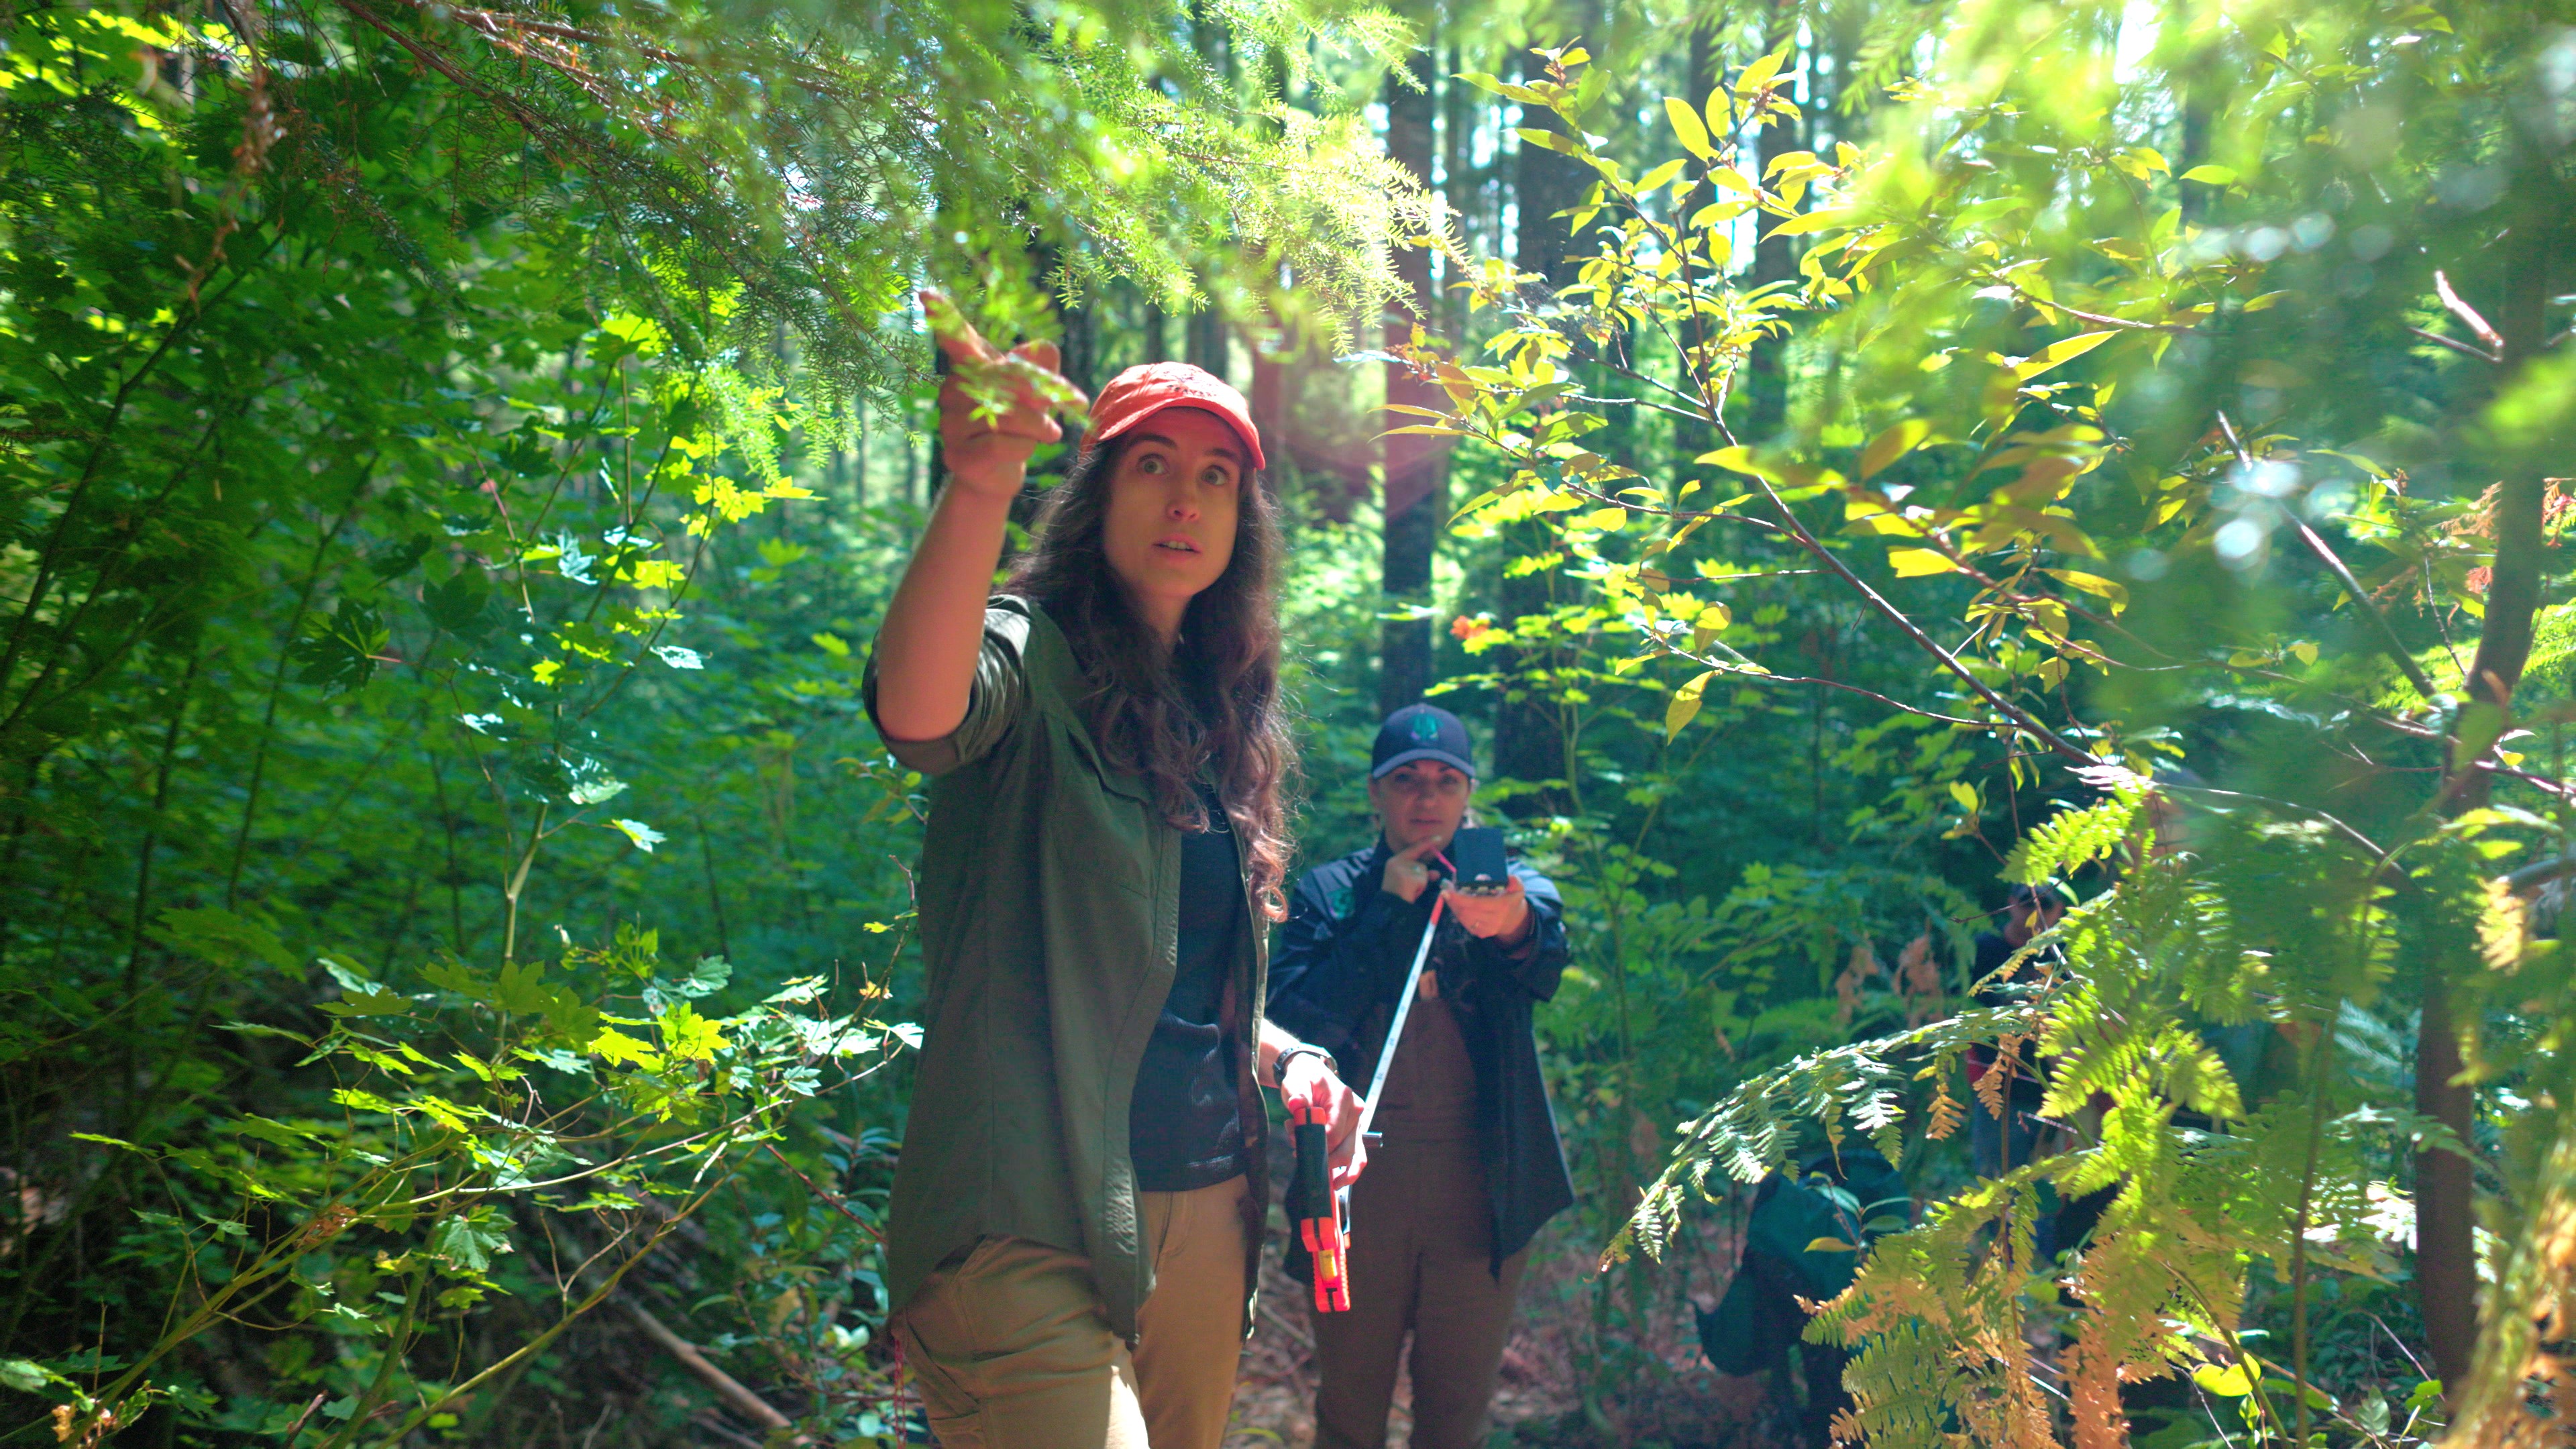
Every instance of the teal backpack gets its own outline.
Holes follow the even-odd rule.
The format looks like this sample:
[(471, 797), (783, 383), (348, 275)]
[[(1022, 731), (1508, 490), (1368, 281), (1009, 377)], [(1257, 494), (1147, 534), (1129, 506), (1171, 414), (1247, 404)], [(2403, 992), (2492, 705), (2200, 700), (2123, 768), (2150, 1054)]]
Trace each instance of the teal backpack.
[(1911, 1223), (1913, 1202), (1899, 1173), (1876, 1151), (1858, 1149), (1812, 1159), (1797, 1178), (1773, 1173), (1756, 1191), (1741, 1264), (1718, 1307), (1697, 1313), (1702, 1348), (1718, 1372), (1738, 1375), (1759, 1372), (1780, 1362), (1803, 1333), (1808, 1317), (1795, 1300), (1825, 1301), (1851, 1285), (1866, 1245)]

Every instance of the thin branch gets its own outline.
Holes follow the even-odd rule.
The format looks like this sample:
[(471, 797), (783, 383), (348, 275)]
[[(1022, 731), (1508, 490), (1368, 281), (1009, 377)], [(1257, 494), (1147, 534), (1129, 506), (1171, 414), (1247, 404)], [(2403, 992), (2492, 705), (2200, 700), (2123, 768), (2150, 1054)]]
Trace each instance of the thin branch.
[(2004, 284), (2033, 306), (2064, 313), (2080, 320), (2115, 329), (2156, 332), (2180, 335), (2196, 331), (2195, 326), (2137, 321), (2110, 315), (2091, 313), (2053, 300), (2039, 297), (2008, 281)]
[(858, 1226), (873, 1239), (882, 1241), (883, 1233), (880, 1227), (867, 1221), (849, 1208), (841, 1197), (826, 1190), (811, 1177), (780, 1153), (774, 1144), (764, 1143), (765, 1149), (803, 1183), (815, 1197)]
[[(2409, 651), (2389, 619), (2325, 540), (2293, 509), (2283, 509), (2302, 541), (2340, 583), (2356, 606), (2375, 626), (2384, 648), (2422, 698), (2430, 702), (2438, 691)], [(2223, 409), (2214, 415), (2241, 467), (2252, 468), (2251, 458)]]
[(2005, 725), (1987, 725), (1982, 728), (2009, 727), (2027, 733), (2069, 762), (2084, 767), (2098, 766), (2102, 760), (2059, 735), (2055, 730), (2012, 703), (1979, 679), (1908, 616), (1862, 579), (1811, 534), (1766, 479), (1757, 475), (1754, 480), (1794, 540), (1838, 577), (1872, 609), (1899, 628), (1916, 646), (1931, 655), (1942, 667), (1965, 684), (2004, 719)]
[[(1783, 685), (1811, 685), (1831, 688), (1869, 699), (1905, 714), (1953, 725), (1983, 730), (1997, 728), (1997, 722), (1952, 716), (1900, 701), (1868, 689), (1830, 678), (1780, 675), (1767, 670), (1757, 662), (1729, 648), (1738, 663), (1731, 665), (1665, 645), (1665, 651), (1669, 656), (1744, 680)], [(1720, 640), (1719, 648), (1728, 648)]]
[(621, 1306), (644, 1333), (687, 1370), (714, 1390), (729, 1405), (767, 1430), (793, 1428), (793, 1421), (704, 1356), (703, 1352), (683, 1338), (632, 1297), (621, 1299)]
[(2457, 294), (2449, 282), (2445, 272), (2437, 269), (2434, 273), (2437, 294), (2450, 312), (2464, 322), (2490, 348), (2501, 354), (2507, 344), (2499, 331)]
[(2486, 363), (2494, 364), (2500, 361), (2498, 357), (2484, 350), (2411, 324), (2406, 326), (2405, 330), (2417, 337)]

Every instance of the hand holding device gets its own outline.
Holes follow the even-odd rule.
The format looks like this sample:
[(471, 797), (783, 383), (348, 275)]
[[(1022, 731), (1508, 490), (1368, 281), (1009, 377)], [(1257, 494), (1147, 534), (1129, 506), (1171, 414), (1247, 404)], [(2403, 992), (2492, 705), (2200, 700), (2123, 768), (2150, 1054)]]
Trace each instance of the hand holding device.
[(1453, 868), (1456, 889), (1468, 895), (1488, 895), (1502, 892), (1510, 880), (1502, 830), (1490, 827), (1465, 827), (1456, 831), (1447, 856)]
[(1343, 1312), (1351, 1309), (1347, 1253), (1346, 1196), (1334, 1191), (1330, 1177), (1328, 1129), (1310, 1100), (1292, 1097), (1287, 1101), (1295, 1152), (1295, 1173), (1287, 1206), (1299, 1239), (1310, 1255), (1314, 1310), (1319, 1313)]

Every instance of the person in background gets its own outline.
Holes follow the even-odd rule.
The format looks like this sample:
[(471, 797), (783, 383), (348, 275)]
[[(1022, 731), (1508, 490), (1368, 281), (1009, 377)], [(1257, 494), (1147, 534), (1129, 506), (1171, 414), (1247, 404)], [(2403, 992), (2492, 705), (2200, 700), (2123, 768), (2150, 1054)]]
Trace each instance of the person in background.
[[(1767, 1173), (1753, 1196), (1737, 1270), (1718, 1306), (1695, 1313), (1702, 1349), (1714, 1370), (1732, 1376), (1767, 1374), (1769, 1396), (1797, 1418), (1797, 1449), (1833, 1449), (1832, 1428), (1836, 1418), (1856, 1406), (1842, 1380), (1852, 1355), (1839, 1344), (1804, 1342), (1810, 1316), (1803, 1303), (1826, 1303), (1852, 1284), (1864, 1250), (1884, 1234), (1911, 1225), (1914, 1204), (1903, 1178), (1880, 1153), (1847, 1143), (1839, 1149), (1811, 1155), (1800, 1170)], [(1793, 1380), (1803, 1376), (1803, 1394)]]
[[(1319, 1112), (1337, 1140), (1336, 1181), (1360, 1171), (1356, 1100), (1317, 1053), (1262, 1021), (1265, 919), (1279, 919), (1289, 850), (1282, 784), (1293, 758), (1276, 690), (1280, 641), (1273, 586), (1281, 546), (1259, 438), (1240, 394), (1204, 370), (1169, 362), (1128, 369), (1101, 391), (1078, 462), (1048, 497), (1004, 596), (987, 598), (1031, 451), (1060, 434), (1029, 380), (1067, 394), (1046, 343), (998, 359), (970, 329), (941, 338), (955, 368), (938, 398), (948, 477), (878, 634), (864, 688), (868, 711), (896, 759), (934, 779), (917, 888), (928, 985), (918, 1079), (891, 1195), (887, 1286), (894, 1335), (941, 1444), (970, 1449), (1219, 1449), (1228, 1419), (1265, 1206), (1247, 1170), (1265, 1159), (1264, 1083)], [(999, 409), (970, 395), (967, 378), (1009, 391)]]
[(1468, 735), (1454, 714), (1418, 704), (1390, 715), (1376, 737), (1368, 794), (1382, 832), (1375, 843), (1309, 871), (1297, 884), (1270, 978), (1270, 1015), (1314, 1050), (1331, 1053), (1346, 1077), (1363, 1081), (1373, 1070), (1435, 902), (1445, 902), (1441, 924), (1373, 1123), (1383, 1137), (1351, 1198), (1350, 1311), (1313, 1316), (1320, 1372), (1315, 1449), (1376, 1449), (1383, 1444), (1405, 1336), (1411, 1333), (1412, 1449), (1473, 1449), (1481, 1444), (1528, 1243), (1543, 1223), (1574, 1200), (1534, 1042), (1533, 1005), (1553, 998), (1568, 958), (1561, 900), (1550, 882), (1517, 859), (1504, 892), (1478, 897), (1453, 890), (1440, 856), (1467, 818), (1476, 778)]

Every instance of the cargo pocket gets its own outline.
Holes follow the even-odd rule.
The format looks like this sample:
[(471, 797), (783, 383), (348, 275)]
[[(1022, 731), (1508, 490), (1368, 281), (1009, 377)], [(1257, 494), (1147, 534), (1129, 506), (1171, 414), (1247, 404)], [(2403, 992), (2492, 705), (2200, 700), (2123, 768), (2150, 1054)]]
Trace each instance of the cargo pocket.
[(926, 1345), (908, 1317), (898, 1316), (893, 1325), (906, 1367), (910, 1370), (935, 1442), (945, 1449), (986, 1449), (979, 1401), (940, 1363), (938, 1356)]

